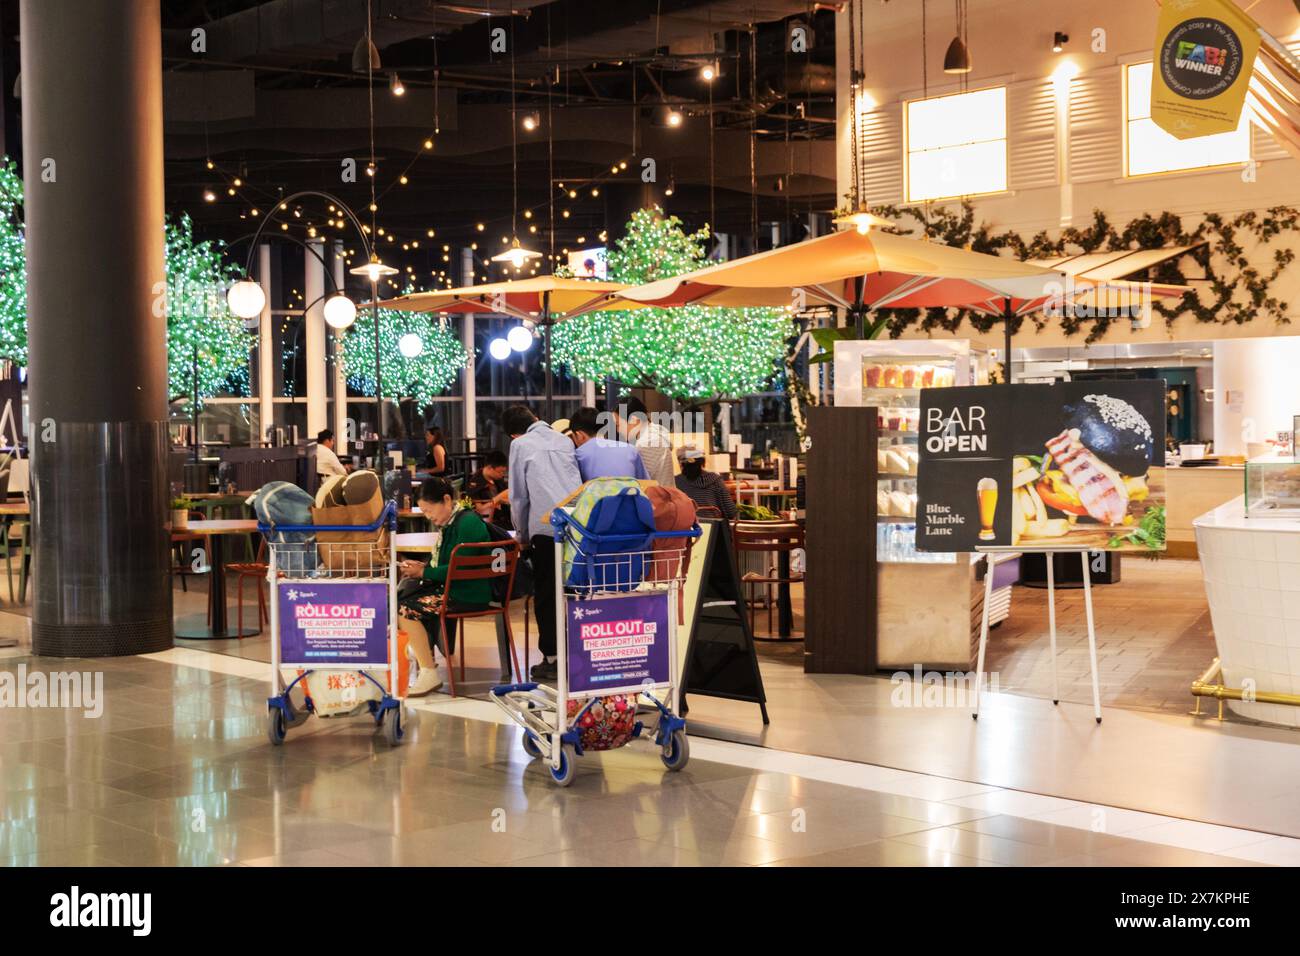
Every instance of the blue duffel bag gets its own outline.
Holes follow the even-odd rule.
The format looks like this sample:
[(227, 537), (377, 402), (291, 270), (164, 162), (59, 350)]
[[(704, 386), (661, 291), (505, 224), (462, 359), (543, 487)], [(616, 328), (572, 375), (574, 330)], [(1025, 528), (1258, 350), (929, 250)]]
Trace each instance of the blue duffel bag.
[[(248, 501), (260, 523), (273, 526), (309, 526), (313, 524), (312, 511), (314, 498), (295, 484), (284, 481), (272, 481), (261, 487)], [(294, 574), (316, 570), (317, 562), (315, 532), (281, 531), (275, 530), (266, 535), (269, 544), (279, 545), (278, 562), (284, 570)]]

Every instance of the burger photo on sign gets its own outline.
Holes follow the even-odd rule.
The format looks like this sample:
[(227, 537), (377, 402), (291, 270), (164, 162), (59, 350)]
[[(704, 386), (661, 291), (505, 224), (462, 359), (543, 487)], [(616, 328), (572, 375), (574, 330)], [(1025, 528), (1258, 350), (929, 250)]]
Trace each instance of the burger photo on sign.
[[(1063, 406), (1059, 432), (1044, 436), (1042, 449), (1018, 454), (1013, 459), (1012, 545), (1087, 547), (1093, 549), (1162, 551), (1165, 545), (1165, 521), (1163, 467), (1153, 468), (1153, 462), (1163, 464), (1163, 448), (1148, 418), (1127, 400), (1101, 393), (1092, 393)], [(1159, 486), (1152, 488), (1158, 471)]]

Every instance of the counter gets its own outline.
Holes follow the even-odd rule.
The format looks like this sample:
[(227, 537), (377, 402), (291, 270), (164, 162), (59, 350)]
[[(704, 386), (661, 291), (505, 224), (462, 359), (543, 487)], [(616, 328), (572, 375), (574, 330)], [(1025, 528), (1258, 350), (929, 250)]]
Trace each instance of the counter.
[(1165, 470), (1167, 513), (1167, 557), (1194, 559), (1197, 555), (1196, 541), (1193, 523), (1197, 517), (1241, 495), (1244, 487), (1244, 468), (1239, 465), (1183, 468), (1171, 466)]
[[(1193, 523), (1225, 686), (1260, 693), (1300, 695), (1300, 519), (1245, 517), (1242, 495), (1196, 518)], [(1282, 704), (1227, 700), (1227, 706), (1242, 717), (1289, 726), (1300, 726), (1300, 707)]]

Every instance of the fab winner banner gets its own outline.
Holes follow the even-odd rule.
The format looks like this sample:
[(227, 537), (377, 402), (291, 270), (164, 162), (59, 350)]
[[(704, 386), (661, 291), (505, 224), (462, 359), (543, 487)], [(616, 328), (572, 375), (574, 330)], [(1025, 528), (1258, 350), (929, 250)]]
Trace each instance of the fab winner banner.
[(960, 387), (922, 390), (916, 545), (920, 551), (967, 552), (983, 547), (1159, 552), (1165, 548), (1165, 382), (1153, 380)]
[(1180, 140), (1232, 131), (1237, 128), (1260, 42), (1258, 25), (1229, 0), (1163, 0), (1158, 20), (1151, 85), (1151, 117), (1157, 125)]

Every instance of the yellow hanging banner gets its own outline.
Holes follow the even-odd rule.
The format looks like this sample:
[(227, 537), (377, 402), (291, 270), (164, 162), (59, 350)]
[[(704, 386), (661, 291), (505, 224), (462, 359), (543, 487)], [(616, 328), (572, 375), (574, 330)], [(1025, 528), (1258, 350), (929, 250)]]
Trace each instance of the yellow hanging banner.
[(1260, 42), (1259, 29), (1255, 22), (1229, 0), (1163, 0), (1158, 22), (1151, 86), (1151, 117), (1157, 125), (1180, 140), (1230, 131), (1237, 128)]

